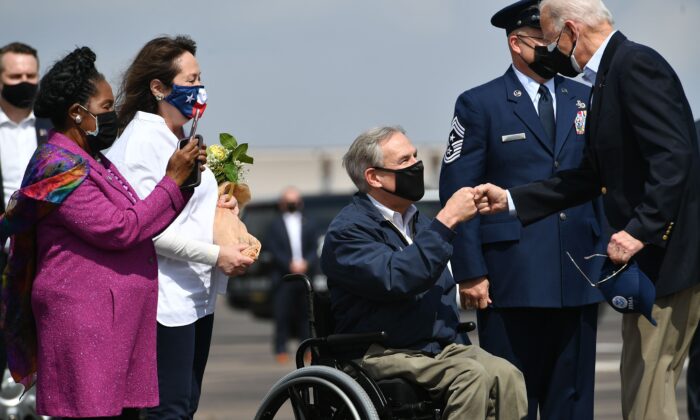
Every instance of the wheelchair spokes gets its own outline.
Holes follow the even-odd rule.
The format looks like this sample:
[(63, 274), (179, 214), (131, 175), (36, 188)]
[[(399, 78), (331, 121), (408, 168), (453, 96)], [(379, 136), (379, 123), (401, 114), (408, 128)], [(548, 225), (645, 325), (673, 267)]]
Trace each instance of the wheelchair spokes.
[(342, 372), (323, 366), (313, 366), (294, 371), (284, 377), (269, 391), (257, 413), (255, 419), (260, 420), (284, 419), (305, 420), (373, 420), (378, 419), (376, 412), (369, 398), (359, 385), (351, 378)]

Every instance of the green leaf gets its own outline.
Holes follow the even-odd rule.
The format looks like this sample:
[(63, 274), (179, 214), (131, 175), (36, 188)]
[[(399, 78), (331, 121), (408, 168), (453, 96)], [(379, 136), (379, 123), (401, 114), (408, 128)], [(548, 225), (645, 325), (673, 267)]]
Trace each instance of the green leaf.
[(239, 156), (238, 155), (238, 160), (243, 163), (249, 164), (253, 164), (254, 163), (254, 159), (248, 155), (244, 153)]
[(224, 173), (226, 177), (227, 180), (234, 183), (238, 181), (238, 172), (234, 166), (232, 165), (226, 165), (224, 168)]
[(244, 143), (239, 145), (232, 151), (231, 155), (231, 159), (232, 161), (239, 160), (239, 156), (243, 154), (246, 154), (248, 147), (248, 143)]
[(234, 136), (228, 133), (220, 133), (219, 138), (221, 145), (230, 150), (236, 149), (237, 145), (237, 141)]

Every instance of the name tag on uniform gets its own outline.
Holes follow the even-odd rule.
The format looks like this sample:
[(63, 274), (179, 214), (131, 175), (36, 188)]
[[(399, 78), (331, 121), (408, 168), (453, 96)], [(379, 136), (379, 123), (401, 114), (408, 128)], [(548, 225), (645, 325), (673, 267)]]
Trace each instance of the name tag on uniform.
[(515, 134), (511, 134), (502, 136), (502, 142), (507, 142), (519, 140), (523, 140), (527, 139), (525, 133), (519, 133)]

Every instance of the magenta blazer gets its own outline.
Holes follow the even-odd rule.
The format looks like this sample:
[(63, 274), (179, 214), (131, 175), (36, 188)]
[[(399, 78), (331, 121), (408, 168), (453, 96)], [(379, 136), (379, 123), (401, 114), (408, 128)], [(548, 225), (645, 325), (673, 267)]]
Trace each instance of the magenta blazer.
[(142, 200), (108, 160), (100, 155), (101, 164), (90, 156), (69, 138), (54, 132), (48, 142), (81, 156), (89, 163), (89, 175), (77, 189), (55, 210), (39, 222), (37, 229), (37, 270), (32, 292), (32, 307), (36, 320), (38, 340), (37, 389), (37, 411), (44, 415), (67, 417), (118, 416), (124, 407), (151, 407), (159, 404), (156, 356), (157, 260), (152, 238), (169, 225), (184, 207), (190, 196), (184, 196), (171, 178), (164, 177), (149, 196)]

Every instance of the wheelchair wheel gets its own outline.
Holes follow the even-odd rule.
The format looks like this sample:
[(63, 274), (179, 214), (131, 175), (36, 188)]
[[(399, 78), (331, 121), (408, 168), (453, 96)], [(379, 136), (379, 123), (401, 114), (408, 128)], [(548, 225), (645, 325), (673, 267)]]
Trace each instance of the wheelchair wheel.
[(357, 382), (344, 372), (325, 366), (309, 366), (294, 371), (281, 378), (271, 389), (265, 397), (255, 416), (255, 420), (289, 419), (302, 420), (379, 420), (377, 413), (368, 395)]

